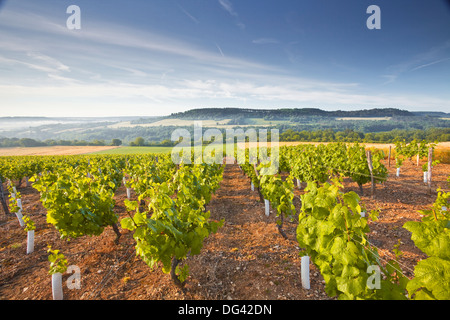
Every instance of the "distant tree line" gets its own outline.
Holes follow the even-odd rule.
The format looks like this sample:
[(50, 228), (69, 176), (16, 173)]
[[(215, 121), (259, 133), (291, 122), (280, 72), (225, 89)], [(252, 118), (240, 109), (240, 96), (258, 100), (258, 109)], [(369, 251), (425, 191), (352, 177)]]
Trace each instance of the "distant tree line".
[(135, 140), (130, 142), (129, 145), (130, 146), (173, 146), (177, 144), (177, 142), (172, 142), (171, 140), (167, 139), (164, 140), (160, 142), (148, 141), (148, 142), (142, 137), (137, 137)]
[(122, 145), (122, 141), (119, 139), (113, 139), (107, 143), (105, 140), (99, 140), (95, 139), (91, 141), (79, 140), (53, 140), (53, 139), (42, 141), (37, 140), (29, 138), (0, 138), (0, 147), (30, 147), (53, 146), (118, 146)]
[[(279, 141), (286, 141), (317, 142), (331, 142), (335, 141), (348, 142), (387, 143), (391, 143), (404, 140), (409, 142), (415, 139), (419, 140), (436, 141), (441, 142), (450, 141), (450, 128), (431, 128), (423, 130), (421, 129), (396, 129), (384, 132), (369, 132), (369, 133), (351, 129), (338, 130), (332, 129), (304, 130), (294, 130), (290, 128), (285, 130), (280, 130)], [(0, 147), (28, 147), (51, 146), (119, 146), (124, 144), (122, 140), (116, 138), (106, 141), (101, 139), (83, 140), (56, 140), (50, 139), (42, 141), (29, 138), (0, 138)], [(158, 141), (154, 141), (152, 136), (149, 137), (145, 136), (139, 136), (128, 142), (128, 146), (175, 146), (179, 141), (170, 141), (170, 136)], [(225, 130), (222, 130), (224, 141), (226, 137)], [(270, 139), (270, 128), (268, 131), (268, 139)], [(203, 144), (209, 144), (205, 140)], [(193, 131), (190, 135), (193, 136)]]
[[(0, 138), (0, 148), (13, 147), (30, 147), (53, 146), (119, 146), (123, 144), (122, 140), (118, 139), (113, 139), (107, 143), (105, 140), (99, 140), (95, 139), (91, 141), (79, 140), (49, 140), (41, 141), (33, 139), (27, 138)], [(167, 139), (160, 142), (156, 142), (152, 141), (146, 142), (143, 137), (139, 137), (129, 143), (130, 146), (173, 146), (178, 142), (173, 142)]]
[[(309, 130), (295, 131), (291, 129), (287, 130), (279, 134), (279, 141), (287, 142), (291, 141), (312, 142), (333, 142), (337, 141), (342, 142), (382, 143), (393, 143), (397, 141), (403, 141), (410, 142), (415, 139), (419, 140), (436, 141), (441, 142), (450, 141), (450, 128), (432, 128), (425, 130), (401, 130), (397, 129), (387, 132), (364, 133), (364, 132), (347, 129), (340, 131), (330, 129), (316, 130)], [(180, 141), (173, 141), (166, 139), (160, 142), (146, 141), (143, 137), (139, 137), (129, 143), (130, 146), (176, 146)], [(226, 143), (226, 131), (222, 130), (223, 143)], [(267, 137), (270, 142), (271, 139), (270, 128), (267, 133)], [(212, 142), (203, 140), (203, 146)], [(194, 141), (190, 142), (193, 146)], [(248, 141), (247, 135), (245, 140)], [(192, 132), (190, 137), (193, 137)]]
[(280, 134), (280, 141), (292, 141), (315, 142), (331, 142), (335, 141), (346, 142), (386, 143), (391, 143), (404, 140), (409, 142), (415, 139), (419, 140), (436, 141), (441, 142), (450, 141), (450, 128), (431, 128), (424, 130), (404, 130), (396, 129), (386, 132), (374, 132), (366, 133), (359, 131), (355, 131), (351, 129), (346, 129), (342, 131), (338, 131), (329, 129), (309, 131), (305, 130), (301, 131), (296, 131), (289, 129)]

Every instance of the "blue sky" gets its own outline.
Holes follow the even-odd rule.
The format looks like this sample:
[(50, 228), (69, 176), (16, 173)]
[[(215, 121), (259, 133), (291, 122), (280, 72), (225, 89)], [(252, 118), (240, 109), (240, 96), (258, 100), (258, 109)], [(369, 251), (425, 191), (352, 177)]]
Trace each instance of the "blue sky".
[[(450, 3), (443, 0), (370, 0), (148, 0), (144, 1), (130, 0), (93, 1), (83, 0), (7, 0), (1, 1), (0, 14), (0, 116), (142, 116), (165, 115), (198, 107), (297, 108), (311, 107), (327, 110), (348, 110), (393, 107), (409, 110), (450, 111)], [(69, 16), (65, 11), (69, 5), (78, 5), (81, 11), (81, 30), (69, 30), (65, 24)], [(370, 5), (378, 5), (381, 11), (381, 29), (368, 30), (365, 22), (371, 15), (365, 12)]]

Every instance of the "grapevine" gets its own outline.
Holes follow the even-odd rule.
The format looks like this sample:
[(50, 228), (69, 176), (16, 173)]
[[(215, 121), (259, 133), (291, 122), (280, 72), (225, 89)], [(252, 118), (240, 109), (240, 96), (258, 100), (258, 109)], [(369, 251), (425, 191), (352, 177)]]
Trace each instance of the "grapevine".
[(426, 259), (419, 261), (414, 270), (415, 276), (408, 284), (407, 289), (410, 296), (415, 299), (426, 300), (432, 299), (445, 300), (450, 300), (450, 220), (447, 209), (450, 192), (445, 193), (438, 189), (438, 195), (431, 209), (418, 211), (424, 216), (420, 222), (414, 221), (409, 221), (404, 224), (404, 228), (412, 233), (411, 238), (419, 249), (428, 255)]
[[(336, 296), (340, 299), (404, 299), (406, 279), (394, 266), (398, 265), (394, 262), (389, 263), (390, 268), (385, 268), (380, 264), (377, 250), (368, 243), (367, 234), (369, 232), (368, 219), (360, 215), (361, 211), (360, 198), (355, 192), (342, 193), (342, 183), (337, 179), (333, 179), (333, 184), (326, 182), (320, 187), (315, 183), (309, 183), (306, 189), (307, 193), (302, 196), (302, 203), (297, 230), (297, 237), (300, 247), (304, 248), (303, 255), (309, 255), (313, 261), (318, 267), (326, 283), (325, 290), (330, 297)], [(367, 285), (369, 278), (367, 270), (375, 266), (384, 273), (384, 277), (379, 288), (371, 288)], [(376, 219), (378, 213), (372, 211), (371, 218)]]
[[(204, 165), (181, 165), (172, 182), (168, 181), (161, 183), (154, 182), (150, 188), (138, 198), (148, 196), (151, 200), (147, 210), (141, 211), (136, 201), (125, 201), (128, 211), (135, 211), (134, 217), (121, 219), (122, 228), (134, 231), (133, 236), (136, 242), (136, 254), (140, 256), (147, 265), (154, 269), (161, 261), (163, 273), (170, 273), (175, 284), (182, 287), (188, 274), (188, 266), (179, 267), (179, 263), (186, 259), (188, 254), (195, 255), (200, 253), (204, 240), (211, 233), (215, 233), (222, 224), (223, 220), (219, 222), (210, 221), (210, 212), (204, 210), (205, 204), (210, 200), (211, 194), (218, 186), (218, 180), (222, 178), (223, 167), (216, 167), (212, 170), (207, 169), (212, 167)], [(170, 196), (177, 190), (175, 199)]]
[(68, 167), (55, 173), (47, 173), (37, 178), (32, 179), (34, 188), (40, 192), (42, 205), (47, 209), (47, 222), (54, 225), (60, 233), (62, 238), (75, 238), (85, 235), (97, 235), (101, 234), (106, 226), (113, 226), (119, 221), (113, 210), (114, 206), (113, 191), (114, 187), (114, 183), (110, 181), (107, 185), (102, 184), (103, 181), (99, 179), (92, 179), (85, 176), (83, 171)]

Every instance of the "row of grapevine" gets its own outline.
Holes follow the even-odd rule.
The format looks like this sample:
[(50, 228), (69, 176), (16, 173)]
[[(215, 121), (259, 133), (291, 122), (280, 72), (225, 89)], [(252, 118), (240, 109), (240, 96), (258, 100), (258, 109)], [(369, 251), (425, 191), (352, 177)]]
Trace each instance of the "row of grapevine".
[(250, 164), (247, 156), (247, 161), (239, 166), (250, 179), (253, 187), (256, 187), (259, 194), (261, 202), (265, 202), (266, 208), (266, 214), (268, 217), (270, 207), (276, 210), (277, 223), (277, 227), (281, 235), (286, 239), (288, 238), (283, 229), (284, 218), (286, 217), (292, 220), (296, 212), (294, 202), (294, 195), (293, 191), (294, 187), (293, 180), (291, 176), (284, 180), (279, 174), (268, 174), (267, 170), (269, 167), (269, 163), (261, 163), (257, 166), (256, 164)]
[[(302, 249), (301, 254), (310, 258), (320, 271), (326, 283), (325, 292), (332, 297), (337, 296), (342, 299), (450, 299), (450, 258), (447, 251), (450, 246), (450, 220), (447, 214), (449, 193), (440, 192), (432, 209), (421, 212), (425, 217), (419, 222), (407, 222), (403, 227), (412, 232), (412, 241), (430, 257), (417, 263), (414, 276), (411, 280), (404, 276), (397, 260), (382, 264), (376, 248), (368, 241), (369, 219), (362, 214), (364, 208), (359, 195), (354, 192), (343, 193), (342, 177), (349, 177), (361, 185), (369, 181), (371, 174), (381, 183), (386, 177), (386, 169), (381, 163), (382, 153), (373, 153), (371, 172), (364, 147), (357, 145), (332, 144), (319, 146), (307, 145), (281, 148), (280, 171), (287, 172), (287, 177), (268, 171), (268, 163), (251, 164), (249, 158), (241, 167), (258, 190), (262, 200), (268, 200), (277, 213), (279, 231), (285, 237), (283, 230), (283, 217), (292, 217), (297, 213), (294, 204), (294, 178), (308, 183), (302, 196), (295, 238)], [(47, 221), (55, 226), (63, 238), (74, 238), (85, 235), (99, 235), (108, 225), (117, 228), (118, 217), (114, 212), (114, 194), (122, 181), (138, 195), (138, 201), (124, 201), (130, 217), (120, 220), (122, 228), (132, 231), (136, 244), (136, 253), (152, 268), (162, 265), (163, 272), (170, 273), (175, 284), (182, 286), (189, 272), (188, 264), (183, 264), (188, 256), (200, 253), (205, 238), (218, 230), (224, 221), (211, 221), (207, 205), (222, 179), (224, 167), (218, 164), (173, 164), (169, 155), (156, 155), (103, 157), (34, 158), (34, 170), (14, 170), (0, 158), (1, 175), (10, 179), (10, 191), (14, 190), (12, 180), (30, 176), (34, 188), (40, 192), (42, 202), (47, 211)], [(49, 259), (55, 267), (57, 261), (64, 261), (63, 254), (50, 250)], [(34, 227), (29, 218), (24, 216), (30, 230)], [(11, 201), (11, 211), (17, 210), (17, 202)], [(375, 221), (378, 213), (372, 212), (369, 217)], [(382, 277), (372, 277), (373, 271)], [(16, 192), (15, 200), (21, 195)]]
[[(33, 170), (28, 166), (23, 165), (20, 170), (15, 168), (26, 162), (20, 157), (10, 157), (1, 159), (1, 167), (2, 176), (6, 177), (11, 185), (16, 181), (29, 176), (34, 188), (40, 192), (42, 205), (47, 209), (47, 222), (55, 226), (62, 238), (69, 239), (87, 235), (100, 235), (105, 227), (112, 226), (117, 235), (116, 242), (119, 240), (118, 217), (113, 210), (115, 205), (114, 194), (122, 182), (129, 188), (133, 189), (138, 196), (138, 201), (125, 200), (127, 211), (136, 211), (134, 217), (126, 218), (120, 221), (123, 228), (133, 230), (136, 243), (136, 251), (151, 268), (161, 261), (164, 272), (171, 272), (174, 282), (181, 286), (187, 275), (187, 266), (181, 269), (177, 265), (190, 254), (198, 254), (206, 237), (224, 223), (209, 220), (210, 213), (204, 209), (212, 194), (218, 187), (223, 173), (223, 165), (175, 165), (168, 154), (158, 155), (106, 156), (42, 157), (32, 157)], [(141, 206), (147, 200), (147, 206)]]
[(176, 165), (171, 160), (169, 154), (160, 154), (158, 155), (136, 155), (127, 159), (124, 169), (124, 183), (127, 189), (133, 189), (138, 196), (143, 194), (151, 187), (153, 183), (161, 183), (170, 179), (176, 171)]
[[(346, 176), (357, 182), (362, 193), (362, 185), (372, 180), (379, 183), (386, 181), (387, 175), (387, 168), (380, 162), (384, 157), (383, 151), (373, 151), (369, 162), (364, 146), (357, 144), (348, 145), (341, 143), (334, 144), (303, 145), (286, 147), (281, 147), (279, 159), (272, 159), (271, 161), (279, 161), (279, 172), (287, 172), (288, 176), (284, 180), (280, 174), (269, 173), (267, 170), (271, 162), (261, 163), (257, 166), (250, 164), (248, 152), (246, 156), (246, 162), (240, 165), (242, 169), (251, 180), (253, 186), (257, 188), (261, 202), (268, 201), (277, 212), (277, 223), (280, 233), (286, 238), (282, 228), (284, 216), (292, 218), (295, 213), (295, 207), (293, 203), (293, 184), (294, 178), (300, 186), (301, 181), (323, 183), (334, 176)], [(271, 154), (269, 149), (266, 154)]]
[(401, 141), (397, 141), (395, 144), (396, 159), (400, 159), (407, 158), (411, 159), (414, 156), (416, 156), (417, 162), (417, 167), (419, 164), (419, 160), (424, 157), (427, 157), (429, 148), (434, 148), (436, 145), (436, 143), (430, 143), (425, 140), (420, 141), (416, 139), (407, 144), (405, 140)]
[[(412, 232), (412, 239), (417, 247), (430, 257), (418, 262), (414, 269), (414, 276), (411, 280), (405, 276), (397, 260), (388, 261), (386, 265), (381, 264), (376, 247), (372, 246), (367, 238), (369, 231), (367, 218), (360, 216), (361, 208), (359, 196), (355, 192), (344, 193), (340, 190), (343, 186), (336, 180), (333, 184), (325, 183), (320, 187), (313, 183), (309, 183), (302, 197), (302, 203), (297, 230), (297, 239), (305, 254), (309, 255), (318, 267), (326, 283), (326, 291), (329, 296), (337, 296), (341, 299), (377, 299), (390, 300), (419, 299), (450, 300), (450, 258), (449, 254), (450, 240), (450, 220), (447, 209), (450, 193), (439, 192), (432, 209), (419, 212), (425, 216), (421, 221), (410, 221), (405, 223), (403, 227)], [(378, 282), (370, 282), (373, 271), (378, 272)], [(377, 213), (372, 211), (371, 218), (377, 220)], [(396, 248), (396, 256), (403, 254)]]
[(441, 161), (437, 159), (433, 160), (433, 153), (436, 143), (430, 143), (424, 140), (420, 141), (414, 140), (408, 144), (404, 141), (399, 141), (395, 143), (395, 164), (397, 169), (396, 176), (399, 177), (400, 175), (400, 170), (405, 158), (409, 158), (411, 161), (413, 156), (416, 156), (416, 162), (418, 167), (421, 158), (428, 157), (427, 162), (423, 163), (422, 167), (423, 177), (423, 182), (428, 184), (429, 193), (431, 190), (432, 168)]
[(388, 173), (387, 168), (380, 162), (384, 158), (384, 154), (382, 150), (373, 150), (371, 153), (371, 162), (372, 168), (370, 167), (365, 147), (357, 143), (348, 145), (341, 143), (333, 143), (335, 144), (302, 145), (291, 147), (281, 147), (280, 169), (286, 172), (290, 172), (294, 178), (301, 182), (317, 182), (322, 183), (328, 180), (332, 176), (336, 176), (340, 175), (350, 178), (359, 185), (361, 195), (363, 192), (362, 186), (367, 183), (373, 178), (374, 183), (381, 183), (386, 181)]
[[(376, 222), (378, 214), (375, 210), (366, 217), (364, 204), (360, 202), (360, 196), (354, 192), (343, 193), (342, 177), (347, 176), (360, 185), (369, 181), (370, 175), (366, 153), (359, 144), (348, 146), (342, 144), (288, 147), (282, 149), (280, 161), (280, 171), (290, 172), (284, 182), (279, 175), (261, 175), (259, 171), (266, 165), (245, 163), (240, 166), (264, 198), (269, 198), (268, 193), (263, 191), (269, 189), (274, 196), (271, 201), (288, 204), (292, 194), (292, 177), (307, 182), (307, 186), (301, 196), (301, 206), (296, 233), (297, 241), (302, 249), (301, 254), (311, 259), (321, 272), (326, 284), (325, 291), (331, 298), (336, 296), (340, 299), (396, 299), (450, 299), (450, 259), (448, 253), (450, 246), (450, 220), (447, 207), (450, 194), (438, 190), (438, 196), (431, 210), (419, 211), (425, 217), (419, 222), (406, 222), (404, 228), (412, 232), (412, 239), (417, 247), (430, 257), (417, 263), (414, 272), (414, 276), (411, 280), (404, 275), (397, 259), (402, 253), (396, 248), (394, 252), (397, 258), (382, 264), (376, 247), (370, 243), (367, 236), (369, 232), (369, 217)], [(375, 152), (372, 161), (373, 165), (372, 169), (379, 182), (385, 181), (387, 170), (380, 162), (384, 154)], [(286, 212), (295, 212), (295, 206)]]

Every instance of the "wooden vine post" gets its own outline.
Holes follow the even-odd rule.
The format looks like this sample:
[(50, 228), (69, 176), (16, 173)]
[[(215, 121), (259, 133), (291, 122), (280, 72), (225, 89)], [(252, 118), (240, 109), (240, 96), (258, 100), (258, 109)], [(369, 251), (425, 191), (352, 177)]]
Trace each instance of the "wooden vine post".
[(388, 167), (390, 167), (391, 161), (391, 154), (392, 146), (389, 146), (389, 150), (388, 161)]
[(431, 193), (431, 188), (432, 170), (432, 162), (433, 152), (433, 148), (429, 148), (428, 153), (428, 174), (427, 178), (428, 186), (428, 192)]
[(9, 215), (9, 209), (6, 200), (4, 192), (3, 185), (1, 177), (0, 178), (0, 199), (5, 215)]
[(370, 173), (371, 179), (371, 197), (374, 198), (374, 191), (375, 187), (373, 173), (373, 168), (371, 152), (369, 149), (367, 152), (367, 157), (368, 165)]

